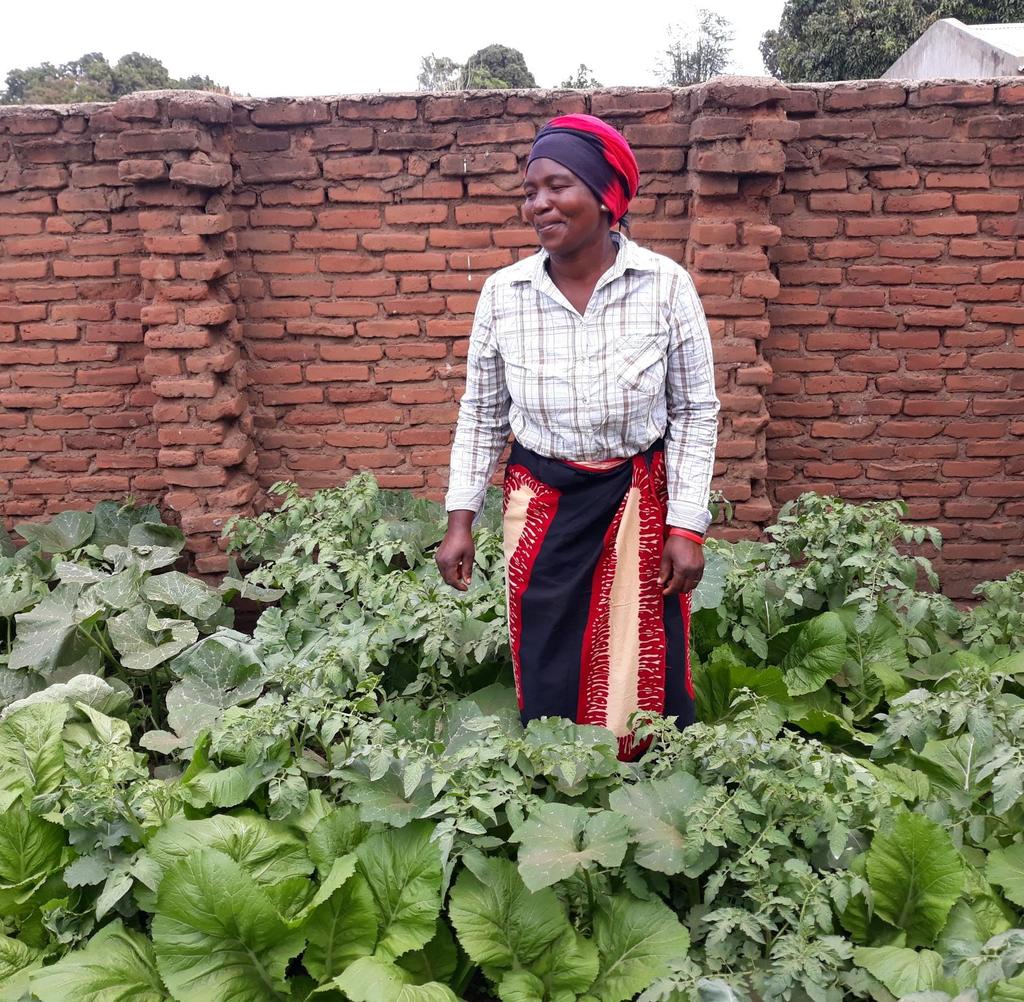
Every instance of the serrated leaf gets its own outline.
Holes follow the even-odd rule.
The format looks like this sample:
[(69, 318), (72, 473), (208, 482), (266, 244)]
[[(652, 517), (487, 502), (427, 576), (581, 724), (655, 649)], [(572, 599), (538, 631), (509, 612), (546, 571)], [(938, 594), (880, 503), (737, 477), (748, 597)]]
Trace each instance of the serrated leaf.
[(528, 968), (551, 945), (572, 929), (554, 891), (547, 889), (532, 893), (527, 889), (514, 864), (505, 858), (477, 856), (466, 858), (467, 868), (459, 876), (451, 892), (449, 914), (460, 944), (472, 961), (484, 967), (505, 970), (517, 967)]
[(152, 943), (139, 933), (125, 928), (119, 920), (102, 927), (82, 950), (76, 950), (32, 976), (32, 991), (44, 1002), (67, 1002), (71, 998), (77, 1002), (169, 1002), (170, 998), (157, 970), (157, 962)]
[(0, 935), (0, 984), (4, 984), (16, 974), (29, 968), (36, 963), (41, 954), (20, 941), (6, 935)]
[(289, 930), (266, 895), (240, 865), (224, 853), (211, 849), (200, 849), (171, 865), (161, 881), (152, 928), (159, 972), (177, 1002), (221, 1002), (230, 998), (253, 1002), (279, 1002), (281, 995), (286, 993), (285, 972), (289, 960), (301, 952), (305, 941), (302, 932)]
[(684, 834), (688, 812), (708, 791), (689, 773), (677, 772), (665, 778), (644, 783), (624, 785), (612, 791), (609, 797), (609, 806), (627, 819), (631, 840), (636, 843), (635, 861), (645, 868), (668, 874), (675, 874), (700, 865), (706, 856), (705, 847), (700, 840), (688, 839)]
[(92, 513), (81, 511), (66, 511), (56, 515), (48, 524), (22, 523), (15, 526), (15, 531), (30, 543), (36, 543), (44, 553), (58, 554), (79, 548), (88, 541), (94, 530), (95, 520)]
[(353, 1002), (459, 1002), (454, 993), (445, 985), (434, 982), (423, 985), (414, 985), (411, 974), (395, 964), (369, 957), (363, 957), (353, 962), (333, 983)]
[(426, 822), (413, 823), (404, 828), (372, 833), (356, 849), (361, 872), (366, 879), (374, 899), (380, 932), (375, 955), (385, 959), (396, 959), (406, 952), (423, 946), (434, 934), (435, 924), (441, 905), (441, 863), (439, 845), (430, 841), (433, 826)]
[(880, 981), (898, 998), (907, 994), (936, 987), (942, 975), (942, 956), (932, 951), (889, 946), (857, 948), (854, 952), (854, 961)]
[(301, 840), (285, 826), (276, 824), (251, 812), (237, 815), (218, 814), (209, 818), (192, 820), (179, 816), (173, 818), (156, 831), (146, 847), (147, 856), (164, 872), (177, 862), (201, 848), (216, 849), (233, 859), (259, 884), (274, 884), (293, 877), (305, 877), (314, 869)]
[(596, 980), (584, 998), (601, 1002), (624, 1002), (645, 989), (656, 979), (668, 973), (670, 961), (686, 955), (690, 945), (689, 935), (676, 916), (660, 899), (642, 901), (625, 894), (617, 894), (601, 901), (594, 919), (594, 939), (600, 959), (600, 967)]
[(606, 867), (616, 867), (622, 862), (628, 842), (627, 819), (611, 811), (602, 811), (590, 816), (582, 806), (557, 803), (548, 803), (531, 812), (529, 819), (516, 832), (516, 839), (521, 845), (518, 855), (519, 871), (527, 887), (535, 891), (570, 877), (578, 867), (589, 868), (594, 862)]
[(846, 656), (846, 634), (841, 618), (834, 612), (826, 612), (807, 621), (800, 627), (795, 639), (780, 664), (789, 694), (800, 695), (816, 691), (841, 670)]
[(65, 845), (65, 835), (62, 828), (29, 813), (21, 802), (16, 802), (0, 813), (0, 908), (11, 908), (49, 876), (59, 870)]
[(888, 922), (907, 933), (910, 945), (931, 944), (947, 920), (950, 910), (963, 889), (964, 877), (963, 864), (947, 833), (940, 825), (923, 815), (905, 813), (898, 815), (890, 830), (876, 833), (867, 855), (867, 873), (877, 913)]
[(986, 879), (991, 883), (1001, 887), (1007, 899), (1024, 908), (1024, 844), (1017, 843), (1007, 847), (993, 850), (988, 855), (985, 868)]
[(419, 950), (406, 953), (397, 963), (413, 975), (417, 983), (436, 981), (447, 983), (453, 976), (458, 966), (458, 951), (449, 926), (440, 918), (437, 923), (434, 936)]
[(359, 805), (360, 818), (365, 822), (382, 822), (395, 828), (399, 828), (422, 816), (433, 800), (429, 785), (423, 785), (409, 797), (405, 796), (402, 776), (393, 768), (379, 778), (354, 780), (345, 788), (345, 797)]
[(0, 724), (0, 805), (8, 803), (15, 797), (33, 797), (58, 790), (63, 777), (64, 767), (63, 730), (68, 707), (61, 702), (39, 702), (21, 708), (6, 715)]
[(374, 898), (366, 879), (359, 872), (348, 879), (323, 902), (314, 909), (306, 922), (303, 930), (309, 942), (303, 955), (303, 965), (320, 983), (341, 973), (357, 958), (372, 955), (378, 936), (378, 918)]
[(351, 853), (363, 840), (369, 832), (369, 826), (360, 821), (357, 809), (349, 804), (333, 810), (319, 821), (309, 834), (308, 853), (321, 875), (329, 871), (335, 858)]

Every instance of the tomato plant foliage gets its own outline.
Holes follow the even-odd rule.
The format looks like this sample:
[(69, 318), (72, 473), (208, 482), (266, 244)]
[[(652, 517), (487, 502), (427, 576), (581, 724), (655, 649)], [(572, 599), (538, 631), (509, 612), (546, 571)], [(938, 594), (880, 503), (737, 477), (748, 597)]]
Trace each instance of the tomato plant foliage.
[[(638, 762), (620, 763), (609, 731), (550, 718), (521, 725), (510, 680), (498, 498), (491, 496), (477, 531), (477, 564), (469, 592), (446, 589), (432, 562), (444, 528), (438, 507), (360, 477), (310, 496), (280, 484), (278, 509), (228, 527), (233, 570), (218, 588), (180, 571), (183, 537), (151, 508), (111, 502), (15, 528), (23, 543), (0, 542), (0, 1000), (349, 1000), (353, 1002), (767, 1002), (771, 1000), (1008, 1000), (1024, 998), (1024, 616), (1020, 573), (979, 587), (979, 604), (963, 611), (941, 596), (929, 561), (907, 555), (908, 544), (940, 540), (931, 530), (906, 526), (899, 503), (852, 505), (810, 494), (786, 505), (763, 542), (708, 543), (706, 575), (694, 602), (693, 655), (699, 722), (682, 732), (662, 717), (639, 714), (633, 723), (652, 745)], [(236, 631), (231, 603), (238, 595), (264, 604), (252, 632)]]

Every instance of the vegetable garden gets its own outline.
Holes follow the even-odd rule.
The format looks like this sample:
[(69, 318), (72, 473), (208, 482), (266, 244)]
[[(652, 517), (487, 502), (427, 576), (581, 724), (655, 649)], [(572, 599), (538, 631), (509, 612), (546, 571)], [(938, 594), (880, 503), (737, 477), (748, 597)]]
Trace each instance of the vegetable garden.
[[(440, 582), (431, 554), (444, 532), (440, 508), (362, 476), (309, 497), (279, 484), (279, 510), (228, 527), (236, 563), (218, 589), (174, 569), (185, 541), (152, 507), (111, 502), (15, 528), (25, 545), (0, 538), (0, 1000), (47, 1002), (249, 1002), (319, 998), (365, 1002), (681, 1002), (685, 1000), (1024, 1000), (1024, 572), (981, 586), (979, 604), (964, 612), (939, 594), (929, 562), (904, 551), (936, 533), (904, 524), (899, 502), (856, 505), (808, 494), (784, 507), (766, 542), (710, 543), (692, 624), (699, 723), (683, 732), (656, 716), (636, 721), (654, 744), (637, 763), (619, 763), (610, 731), (552, 719), (519, 724), (506, 645), (499, 498), (491, 496), (477, 535), (477, 566), (469, 592), (454, 592)], [(252, 633), (235, 630), (231, 601), (240, 597), (263, 604)]]

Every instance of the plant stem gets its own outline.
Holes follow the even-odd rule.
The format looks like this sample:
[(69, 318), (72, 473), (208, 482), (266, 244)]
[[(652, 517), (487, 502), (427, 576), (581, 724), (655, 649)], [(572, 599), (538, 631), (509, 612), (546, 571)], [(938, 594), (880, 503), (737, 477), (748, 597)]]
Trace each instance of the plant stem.
[(595, 908), (595, 901), (593, 887), (589, 871), (588, 869), (584, 868), (583, 875), (586, 888), (588, 903), (588, 917), (591, 928), (593, 927)]

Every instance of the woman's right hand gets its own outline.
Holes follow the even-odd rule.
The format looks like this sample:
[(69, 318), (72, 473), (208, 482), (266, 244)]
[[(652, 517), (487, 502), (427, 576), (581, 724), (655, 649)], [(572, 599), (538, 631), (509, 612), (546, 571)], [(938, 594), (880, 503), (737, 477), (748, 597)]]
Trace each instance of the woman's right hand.
[(443, 579), (447, 584), (460, 591), (467, 591), (470, 585), (475, 549), (471, 528), (474, 512), (458, 510), (449, 513), (449, 521), (445, 537), (435, 553), (435, 559)]

